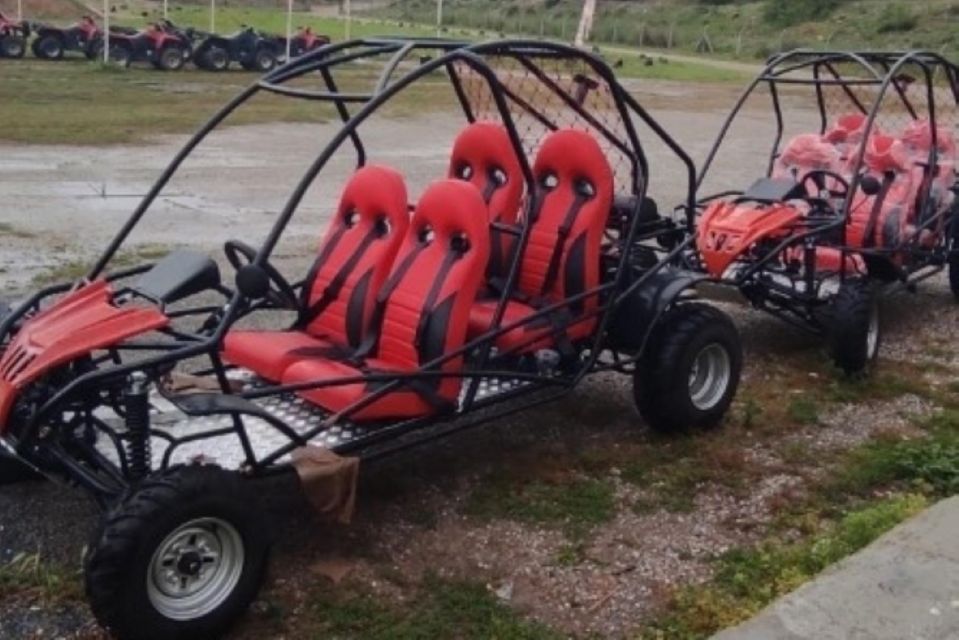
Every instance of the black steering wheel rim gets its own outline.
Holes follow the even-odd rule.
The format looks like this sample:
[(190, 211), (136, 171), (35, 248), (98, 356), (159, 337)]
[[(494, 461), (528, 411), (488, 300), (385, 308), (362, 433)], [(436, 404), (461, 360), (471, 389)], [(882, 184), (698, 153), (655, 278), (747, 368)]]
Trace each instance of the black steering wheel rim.
[[(845, 177), (833, 171), (825, 169), (814, 169), (805, 173), (799, 181), (807, 195), (806, 200), (824, 210), (832, 210), (833, 208), (828, 200), (840, 200), (845, 201), (849, 193), (850, 187), (849, 183)], [(815, 185), (817, 189), (816, 194), (821, 194), (823, 190), (828, 192), (829, 198), (824, 198), (819, 195), (814, 195), (807, 186), (810, 180), (815, 180)], [(837, 182), (843, 188), (839, 190), (826, 187), (824, 178), (831, 178)]]
[[(297, 309), (299, 305), (297, 296), (294, 289), (281, 273), (267, 261), (259, 265), (263, 270), (270, 282), (270, 286), (265, 298), (274, 306), (281, 308)], [(251, 246), (241, 240), (229, 240), (224, 243), (224, 252), (228, 261), (235, 271), (239, 271), (243, 267), (254, 263), (258, 252)]]

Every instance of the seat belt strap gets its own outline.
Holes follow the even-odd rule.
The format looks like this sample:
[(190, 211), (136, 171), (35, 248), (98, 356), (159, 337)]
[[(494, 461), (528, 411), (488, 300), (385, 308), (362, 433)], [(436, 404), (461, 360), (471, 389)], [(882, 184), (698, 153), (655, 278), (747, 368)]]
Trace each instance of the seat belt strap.
[(414, 340), (415, 345), (418, 351), (423, 341), (425, 332), (436, 303), (436, 300), (449, 273), (456, 261), (462, 257), (462, 252), (451, 249), (446, 255), (436, 274), (436, 275), (422, 307)]
[(895, 173), (891, 172), (885, 172), (880, 189), (876, 196), (864, 234), (863, 239), (863, 248), (873, 247), (875, 244), (874, 236), (879, 214), (889, 190), (895, 178)]
[(588, 198), (584, 196), (577, 194), (557, 231), (558, 237), (553, 249), (544, 281), (540, 292), (542, 296), (552, 289), (558, 275), (561, 259), (564, 253), (567, 240), (578, 215)]
[(359, 361), (367, 357), (374, 352), (378, 343), (387, 302), (398, 285), (405, 276), (421, 252), (429, 245), (425, 242), (421, 242), (405, 256), (403, 260), (389, 278), (377, 296), (376, 303), (369, 330), (366, 337), (355, 352), (353, 359)]
[(341, 225), (326, 244), (314, 262), (309, 271), (300, 293), (301, 308), (305, 309), (309, 303), (309, 298), (317, 276), (321, 267), (325, 264), (336, 247), (348, 227)]
[(369, 247), (378, 236), (378, 229), (373, 225), (362, 239), (354, 252), (344, 263), (340, 269), (325, 288), (319, 299), (303, 311), (297, 323), (298, 327), (303, 328), (307, 326), (325, 310), (331, 303), (337, 299), (347, 279), (355, 270), (357, 265)]

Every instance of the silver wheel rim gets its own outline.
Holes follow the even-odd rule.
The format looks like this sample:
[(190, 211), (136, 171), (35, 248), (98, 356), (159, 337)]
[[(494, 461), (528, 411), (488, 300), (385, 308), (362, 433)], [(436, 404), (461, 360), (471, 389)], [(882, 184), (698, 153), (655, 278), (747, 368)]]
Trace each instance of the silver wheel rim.
[(197, 619), (215, 610), (230, 596), (240, 579), (244, 563), (244, 548), (241, 536), (231, 524), (218, 518), (198, 518), (185, 523), (168, 535), (158, 547), (150, 562), (147, 578), (147, 594), (150, 602), (160, 614), (170, 619), (180, 621)]
[(876, 357), (878, 349), (879, 335), (879, 314), (877, 305), (873, 305), (870, 311), (869, 321), (866, 336), (867, 358), (871, 360)]
[(716, 406), (723, 398), (728, 388), (731, 377), (731, 360), (727, 351), (721, 344), (713, 343), (706, 346), (696, 355), (691, 368), (688, 381), (690, 398), (695, 408), (702, 411), (708, 410)]

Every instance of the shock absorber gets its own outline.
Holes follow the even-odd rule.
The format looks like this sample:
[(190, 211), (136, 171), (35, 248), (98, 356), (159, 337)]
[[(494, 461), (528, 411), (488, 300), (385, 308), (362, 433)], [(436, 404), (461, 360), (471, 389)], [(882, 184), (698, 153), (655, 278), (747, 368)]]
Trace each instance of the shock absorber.
[(126, 415), (127, 439), (127, 452), (128, 466), (131, 479), (136, 480), (144, 478), (151, 471), (151, 446), (149, 428), (150, 424), (149, 409), (149, 381), (146, 374), (138, 371), (131, 374), (128, 379), (128, 383), (124, 393), (124, 404)]

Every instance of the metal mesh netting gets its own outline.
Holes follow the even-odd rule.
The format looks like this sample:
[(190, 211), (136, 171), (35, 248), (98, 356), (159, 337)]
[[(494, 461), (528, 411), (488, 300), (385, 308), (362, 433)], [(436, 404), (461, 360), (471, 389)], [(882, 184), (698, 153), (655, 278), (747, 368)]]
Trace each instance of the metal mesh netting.
[[(484, 60), (496, 74), (505, 91), (510, 113), (527, 155), (532, 161), (546, 135), (552, 130), (560, 128), (575, 128), (591, 134), (603, 149), (614, 172), (617, 191), (631, 191), (633, 159), (626, 127), (608, 83), (582, 58), (556, 57), (545, 55), (484, 55)], [(467, 102), (477, 120), (501, 121), (501, 117), (486, 79), (465, 62), (459, 61), (454, 64), (454, 72), (460, 83)]]

